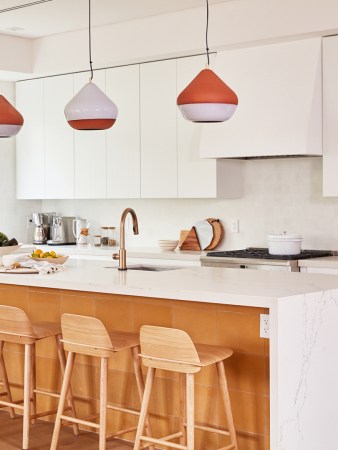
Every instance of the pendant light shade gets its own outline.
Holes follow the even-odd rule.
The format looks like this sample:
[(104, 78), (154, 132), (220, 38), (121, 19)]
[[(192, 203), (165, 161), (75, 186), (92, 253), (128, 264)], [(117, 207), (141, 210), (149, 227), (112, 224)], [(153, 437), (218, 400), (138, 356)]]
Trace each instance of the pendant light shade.
[(209, 68), (210, 57), (209, 56), (208, 34), (209, 24), (209, 1), (206, 0), (206, 44), (207, 68), (201, 71), (179, 95), (177, 99), (177, 104), (184, 118), (190, 121), (195, 122), (209, 123), (216, 122), (222, 122), (230, 119), (237, 109), (238, 103), (238, 98), (234, 91), (211, 70)]
[(234, 91), (228, 86), (211, 70), (207, 68), (201, 71), (180, 94), (177, 99), (177, 104), (184, 118), (194, 122), (222, 122), (230, 119), (236, 110), (238, 103), (238, 98)]
[(20, 130), (24, 122), (24, 120), (22, 116), (14, 107), (4, 96), (0, 95), (0, 138), (6, 138), (15, 136)]
[(69, 125), (73, 128), (79, 130), (103, 130), (111, 128), (116, 120), (118, 113), (118, 108), (94, 83), (89, 82), (74, 96), (66, 106), (64, 112)]

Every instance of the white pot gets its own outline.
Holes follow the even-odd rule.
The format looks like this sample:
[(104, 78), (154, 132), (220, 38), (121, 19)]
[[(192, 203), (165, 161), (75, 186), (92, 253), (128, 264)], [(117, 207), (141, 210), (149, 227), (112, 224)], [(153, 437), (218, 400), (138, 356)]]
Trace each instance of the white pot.
[(281, 234), (274, 234), (268, 235), (268, 244), (269, 254), (274, 255), (296, 255), (300, 253), (301, 251), (302, 236), (295, 234), (288, 234), (285, 232)]

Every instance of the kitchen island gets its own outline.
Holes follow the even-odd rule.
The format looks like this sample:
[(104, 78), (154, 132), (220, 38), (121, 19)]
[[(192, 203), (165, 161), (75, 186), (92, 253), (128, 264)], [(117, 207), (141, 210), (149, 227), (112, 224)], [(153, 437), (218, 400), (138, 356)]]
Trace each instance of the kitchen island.
[[(32, 320), (59, 320), (63, 312), (97, 316), (108, 328), (127, 331), (138, 331), (143, 324), (149, 324), (181, 328), (187, 331), (195, 341), (234, 348), (234, 354), (225, 364), (239, 442), (240, 450), (314, 450), (320, 448), (336, 450), (335, 422), (337, 418), (336, 409), (338, 402), (338, 366), (335, 361), (338, 315), (338, 276), (197, 267), (155, 272), (132, 270), (119, 272), (114, 262), (78, 260), (69, 259), (64, 271), (49, 275), (0, 274), (0, 303), (22, 307)], [(160, 371), (155, 386), (156, 400), (150, 405), (155, 433), (159, 435), (170, 434), (177, 423), (178, 401), (176, 377)], [(98, 369), (95, 361), (88, 357), (78, 357), (74, 378), (74, 391), (79, 415), (91, 415), (96, 406)], [(207, 369), (197, 375), (196, 394), (196, 419), (201, 422), (224, 423), (224, 416), (218, 400), (219, 394), (214, 371)], [(121, 404), (138, 405), (131, 364), (125, 353), (110, 361), (111, 389), (110, 400)], [(57, 359), (51, 342), (42, 342), (37, 345), (38, 365), (38, 383), (42, 388), (51, 389), (59, 385), (60, 379), (56, 371)], [(5, 356), (10, 379), (16, 396), (21, 396), (22, 372), (22, 353), (15, 346), (8, 349)], [(196, 450), (224, 446), (226, 441), (202, 432), (197, 432)], [(270, 314), (270, 339), (260, 338), (260, 314)], [(114, 414), (109, 417), (109, 427), (113, 428), (134, 423), (135, 419)], [(40, 406), (50, 408), (53, 400), (42, 397)]]

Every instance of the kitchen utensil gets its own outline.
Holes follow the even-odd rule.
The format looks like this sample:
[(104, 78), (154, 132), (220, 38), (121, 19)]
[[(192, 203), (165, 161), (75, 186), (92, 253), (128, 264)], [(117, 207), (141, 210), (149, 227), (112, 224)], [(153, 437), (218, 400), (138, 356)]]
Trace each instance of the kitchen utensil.
[(51, 240), (47, 243), (56, 245), (59, 244), (63, 244), (64, 242), (64, 232), (63, 221), (61, 216), (58, 216), (53, 218), (53, 223), (51, 229)]
[(213, 232), (213, 227), (207, 220), (203, 220), (198, 222), (194, 225), (198, 239), (201, 250), (203, 250), (207, 248), (210, 244), (212, 240), (214, 235)]
[(81, 235), (81, 230), (84, 228), (89, 228), (89, 224), (88, 224), (86, 219), (74, 218), (72, 222), (72, 226), (73, 234), (76, 239), (77, 244), (79, 240), (79, 239)]
[(181, 250), (197, 250), (195, 251), (201, 250), (195, 227), (192, 227), (188, 234), (182, 243), (180, 247)]
[(222, 240), (224, 235), (224, 229), (222, 224), (219, 219), (212, 218), (208, 218), (207, 221), (212, 225), (213, 229), (213, 237), (211, 242), (209, 245), (206, 249), (207, 250), (212, 250), (216, 248)]
[(268, 244), (269, 254), (274, 255), (296, 255), (300, 253), (301, 249), (302, 237), (297, 234), (288, 234), (285, 232), (281, 234), (274, 234), (268, 235)]

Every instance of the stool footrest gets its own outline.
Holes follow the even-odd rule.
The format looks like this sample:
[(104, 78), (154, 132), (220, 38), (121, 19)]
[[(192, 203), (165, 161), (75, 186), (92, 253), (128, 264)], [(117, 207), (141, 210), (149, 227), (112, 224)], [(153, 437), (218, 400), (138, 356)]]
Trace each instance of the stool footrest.
[(36, 394), (44, 395), (52, 397), (59, 398), (60, 396), (60, 394), (39, 389), (34, 389), (33, 393), (34, 392)]
[(128, 408), (124, 408), (108, 404), (107, 405), (107, 409), (109, 409), (126, 413), (129, 413), (135, 415), (140, 415), (140, 412), (141, 411)]
[[(30, 419), (36, 419), (42, 417), (48, 416), (49, 415), (53, 415), (57, 413), (57, 410), (49, 410), (44, 412), (33, 414), (35, 415), (30, 415)], [(71, 407), (66, 407), (64, 410), (64, 411), (69, 410), (71, 410)]]
[(100, 428), (100, 425), (95, 423), (84, 420), (78, 419), (79, 418), (74, 418), (69, 416), (61, 415), (61, 419), (66, 420), (73, 423), (77, 423), (83, 425), (84, 425), (98, 429)]
[[(230, 436), (230, 433), (227, 431), (215, 427), (209, 426), (207, 426), (196, 424), (195, 423), (194, 428), (198, 430), (205, 431), (213, 433), (222, 434), (220, 435)], [(184, 426), (188, 425), (185, 422)], [(222, 450), (224, 449), (219, 449)]]
[(129, 428), (121, 430), (117, 432), (107, 436), (106, 437), (107, 441), (109, 439), (113, 439), (121, 435), (130, 433), (131, 432), (137, 430), (137, 426), (134, 426)]
[[(99, 414), (95, 414), (88, 416), (81, 420), (85, 420), (89, 421), (93, 419), (95, 419), (99, 417)], [(73, 423), (69, 421), (67, 422), (63, 422), (62, 425), (63, 427), (72, 426), (73, 426)], [(66, 416), (67, 418), (68, 420), (68, 416)], [(65, 409), (66, 411), (66, 408)]]
[[(174, 438), (182, 436), (182, 432), (171, 435), (161, 439), (157, 439), (145, 436), (141, 436), (140, 440), (143, 441), (156, 444), (160, 444), (173, 448), (181, 450), (187, 450), (187, 446), (182, 445), (169, 442), (168, 443), (168, 439), (174, 439)], [(143, 445), (142, 449), (147, 447), (145, 447)]]
[(1, 406), (6, 407), (10, 407), (22, 410), (25, 408), (22, 405), (11, 402), (2, 401), (1, 399), (0, 404)]

